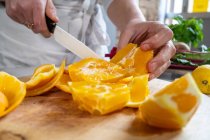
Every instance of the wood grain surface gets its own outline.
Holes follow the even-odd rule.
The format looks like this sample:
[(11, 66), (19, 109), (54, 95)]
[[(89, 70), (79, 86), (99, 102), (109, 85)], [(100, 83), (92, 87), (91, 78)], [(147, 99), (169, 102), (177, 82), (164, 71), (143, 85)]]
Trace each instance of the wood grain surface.
[[(32, 97), (25, 98), (24, 102), (15, 110), (6, 116), (0, 119), (0, 140), (151, 140), (210, 140), (210, 100), (208, 96), (202, 95), (202, 103), (193, 117), (186, 127), (180, 130), (172, 131), (151, 127), (145, 124), (135, 117), (136, 109), (126, 108), (108, 115), (102, 116), (94, 116), (84, 111), (79, 110), (73, 101), (71, 95), (69, 94), (58, 91), (51, 91), (42, 96)], [(156, 79), (150, 82), (151, 93), (153, 93), (169, 83), (165, 81)]]

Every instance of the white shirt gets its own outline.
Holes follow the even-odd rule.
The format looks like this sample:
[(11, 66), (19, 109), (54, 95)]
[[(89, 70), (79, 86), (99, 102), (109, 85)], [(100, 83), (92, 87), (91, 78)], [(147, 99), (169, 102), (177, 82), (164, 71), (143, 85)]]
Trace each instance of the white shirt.
[[(38, 66), (42, 64), (51, 63), (59, 65), (62, 59), (66, 57), (68, 65), (69, 64), (80, 59), (59, 45), (58, 43), (54, 41), (53, 37), (47, 39), (39, 35), (35, 34), (24, 26), (13, 21), (6, 15), (5, 8), (0, 5), (0, 65), (0, 69), (6, 68), (29, 67), (33, 67)], [(107, 46), (109, 43), (109, 38), (106, 32), (106, 28), (101, 11), (99, 4), (94, 5), (94, 9), (92, 14), (90, 16), (90, 21), (84, 21), (86, 14), (84, 15), (84, 10), (83, 4), (84, 0), (54, 0), (54, 3), (57, 9), (57, 14), (60, 20), (58, 24), (64, 29), (76, 37), (80, 39), (85, 37), (85, 43), (93, 50), (97, 53), (102, 56), (107, 52)], [(80, 33), (81, 29), (84, 25), (88, 25), (87, 30), (86, 29), (82, 38)], [(101, 1), (101, 3), (105, 4), (104, 7), (107, 8), (112, 0), (105, 0), (107, 2)]]

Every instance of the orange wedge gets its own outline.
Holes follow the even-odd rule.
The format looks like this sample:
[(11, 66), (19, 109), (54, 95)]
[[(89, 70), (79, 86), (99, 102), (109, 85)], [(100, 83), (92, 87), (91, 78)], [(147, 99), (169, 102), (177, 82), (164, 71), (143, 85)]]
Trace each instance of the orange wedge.
[(84, 81), (82, 82), (73, 82), (69, 84), (72, 89), (73, 93), (72, 91), (73, 100), (78, 103), (80, 109), (86, 110), (92, 114), (101, 114), (101, 115), (113, 112), (114, 111), (122, 109), (126, 104), (128, 101), (130, 96), (129, 94), (130, 92), (128, 87), (126, 84), (114, 83), (116, 84), (102, 83), (93, 83)]
[(4, 72), (0, 72), (0, 103), (1, 107), (0, 108), (0, 117), (5, 115), (7, 114), (16, 108), (23, 100), (25, 96), (26, 92), (26, 87), (25, 83), (22, 82), (15, 77)]
[(88, 81), (93, 82), (97, 81), (108, 82), (113, 82), (117, 81), (122, 78), (127, 74), (125, 70), (120, 66), (115, 64), (101, 59), (95, 58), (86, 58), (69, 66), (68, 68), (70, 77), (74, 83), (74, 81)]
[(186, 75), (176, 80), (158, 92), (146, 99), (140, 106), (138, 116), (146, 123), (152, 126), (171, 129), (178, 129), (184, 127), (188, 122), (191, 118), (195, 112), (200, 102), (201, 98), (201, 93), (196, 84), (194, 80), (190, 74), (186, 74)]

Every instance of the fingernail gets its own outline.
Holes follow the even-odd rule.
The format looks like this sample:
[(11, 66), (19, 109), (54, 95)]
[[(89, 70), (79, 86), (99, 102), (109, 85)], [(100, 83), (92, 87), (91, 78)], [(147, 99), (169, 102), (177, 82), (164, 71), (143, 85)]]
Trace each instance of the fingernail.
[(143, 44), (141, 47), (141, 49), (145, 51), (146, 50), (150, 49), (150, 45), (148, 44)]
[(152, 62), (149, 66), (149, 71), (152, 72), (157, 68), (157, 63), (156, 62)]

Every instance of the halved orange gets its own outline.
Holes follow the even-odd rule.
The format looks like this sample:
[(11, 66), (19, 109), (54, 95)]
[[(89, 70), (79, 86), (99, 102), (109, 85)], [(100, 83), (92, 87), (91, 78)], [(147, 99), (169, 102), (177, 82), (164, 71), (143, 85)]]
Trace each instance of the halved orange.
[(55, 86), (62, 91), (67, 92), (65, 93), (70, 93), (71, 95), (72, 91), (70, 87), (69, 88), (68, 82), (72, 82), (71, 81), (69, 74), (63, 73), (63, 74), (59, 80), (56, 84)]
[(25, 96), (26, 92), (26, 87), (25, 83), (22, 82), (15, 77), (5, 72), (0, 72), (0, 97), (1, 99), (0, 104), (4, 104), (4, 111), (3, 108), (0, 112), (0, 117), (5, 115), (7, 114), (16, 108), (23, 100)]
[(174, 129), (178, 129), (181, 128), (186, 125), (191, 118), (195, 112), (200, 102), (201, 98), (201, 93), (194, 80), (190, 74), (186, 74), (186, 75), (176, 80), (158, 92), (146, 99), (140, 106), (138, 116), (146, 123), (152, 126), (164, 128)]
[(46, 83), (42, 85), (31, 89), (27, 89), (27, 93), (26, 96), (35, 96), (40, 95), (48, 91), (54, 87), (57, 82), (58, 82), (64, 72), (65, 66), (65, 60), (63, 60), (59, 69), (55, 76), (49, 81)]
[(114, 83), (97, 83), (84, 81), (82, 82), (72, 82), (69, 84), (72, 89), (73, 93), (72, 91), (73, 100), (78, 103), (80, 109), (86, 110), (92, 114), (101, 114), (101, 115), (113, 112), (114, 111), (122, 109), (126, 104), (128, 101), (130, 97), (130, 92), (128, 87), (126, 84)]
[(92, 82), (96, 81), (109, 82), (114, 82), (119, 80), (119, 79), (124, 77), (127, 73), (121, 66), (115, 64), (101, 59), (95, 58), (87, 58), (68, 66), (70, 67), (68, 67), (70, 77), (72, 80), (73, 81), (88, 81)]
[(55, 75), (56, 73), (56, 69), (54, 64), (44, 64), (46, 65), (42, 65), (35, 69), (34, 73), (29, 81), (26, 82), (26, 85), (27, 89), (31, 89), (36, 88), (45, 84), (51, 80)]

